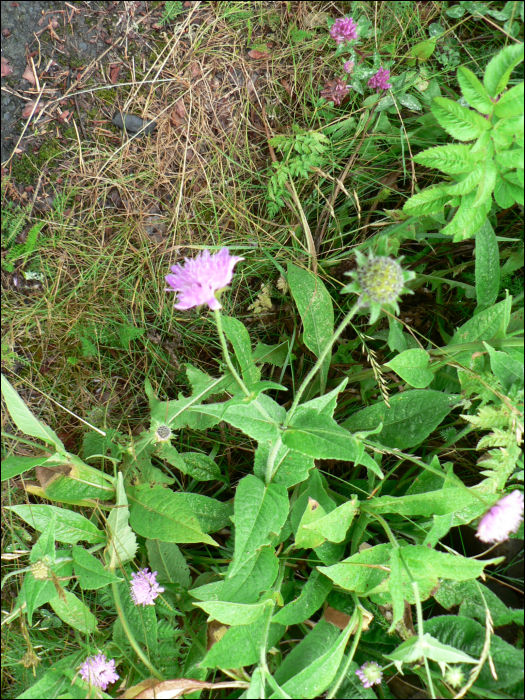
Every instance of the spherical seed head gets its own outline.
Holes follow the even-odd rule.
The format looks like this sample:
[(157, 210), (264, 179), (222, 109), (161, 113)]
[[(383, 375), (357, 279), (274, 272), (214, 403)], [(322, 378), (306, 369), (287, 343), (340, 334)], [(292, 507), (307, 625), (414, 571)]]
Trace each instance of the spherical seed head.
[(165, 425), (161, 425), (156, 428), (155, 433), (158, 442), (167, 441), (171, 438), (172, 432), (169, 426)]
[(342, 292), (354, 292), (360, 295), (358, 302), (361, 307), (370, 307), (371, 312), (370, 323), (375, 323), (382, 309), (391, 307), (399, 313), (398, 300), (402, 293), (414, 293), (409, 289), (405, 287), (405, 283), (415, 277), (415, 273), (403, 269), (399, 261), (383, 256), (375, 256), (370, 253), (368, 259), (360, 251), (356, 251), (357, 269), (347, 274), (353, 277), (354, 281), (345, 287)]
[(45, 580), (50, 578), (50, 570), (47, 564), (43, 560), (39, 560), (31, 565), (31, 572), (36, 580)]

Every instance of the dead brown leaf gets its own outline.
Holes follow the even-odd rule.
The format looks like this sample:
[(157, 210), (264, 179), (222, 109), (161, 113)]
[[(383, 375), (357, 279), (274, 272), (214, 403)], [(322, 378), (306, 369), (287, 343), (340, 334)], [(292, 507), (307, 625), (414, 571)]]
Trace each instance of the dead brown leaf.
[(11, 33), (9, 29), (7, 27), (2, 30), (2, 36), (6, 38), (10, 36)]
[(348, 624), (350, 620), (350, 616), (342, 612), (337, 610), (330, 606), (327, 606), (324, 612), (324, 617), (326, 621), (334, 625), (340, 629), (344, 630)]
[(292, 97), (293, 91), (292, 87), (289, 81), (282, 78), (281, 83), (281, 84), (285, 89), (289, 96)]
[(186, 114), (187, 114), (183, 99), (181, 98), (175, 103), (172, 111), (170, 120), (171, 124), (177, 128), (181, 126), (186, 120)]
[(57, 119), (59, 123), (64, 123), (64, 121), (66, 121), (70, 115), (70, 111), (69, 110), (65, 110), (59, 115)]
[(168, 700), (179, 698), (187, 693), (209, 689), (234, 688), (247, 688), (249, 684), (244, 682), (235, 681), (231, 681), (215, 683), (190, 679), (181, 678), (166, 681), (158, 682), (153, 679), (147, 679), (134, 686), (127, 689), (124, 694), (120, 696), (121, 700), (134, 698), (137, 700), (149, 699)]
[[(31, 114), (35, 105), (35, 101), (29, 101), (25, 106), (22, 112), (22, 118), (28, 118)], [(35, 115), (42, 110), (45, 106), (45, 102), (39, 102), (36, 107), (34, 111)]]
[(109, 67), (109, 72), (110, 82), (115, 85), (118, 81), (120, 70), (122, 66), (122, 64), (111, 64)]
[(21, 79), (25, 79), (33, 85), (35, 85), (36, 81), (36, 78), (34, 73), (32, 67), (28, 64)]
[(11, 65), (9, 63), (8, 59), (2, 56), (1, 59), (1, 77), (5, 77), (13, 73), (13, 69)]
[(270, 55), (268, 52), (264, 52), (253, 49), (248, 52), (248, 57), (249, 57), (255, 60), (259, 60), (268, 59)]

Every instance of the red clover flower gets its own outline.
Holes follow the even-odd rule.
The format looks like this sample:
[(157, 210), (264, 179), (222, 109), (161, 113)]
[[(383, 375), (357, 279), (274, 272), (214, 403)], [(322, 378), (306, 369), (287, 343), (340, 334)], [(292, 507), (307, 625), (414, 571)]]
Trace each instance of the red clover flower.
[(329, 31), (331, 37), (338, 45), (358, 38), (357, 26), (351, 17), (337, 18)]
[(512, 493), (508, 494), (501, 499), (493, 506), (489, 510), (483, 517), (479, 523), (476, 536), (483, 542), (488, 543), (497, 543), (505, 541), (509, 538), (509, 534), (517, 532), (523, 519), (524, 509), (524, 494), (518, 490), (514, 490)]
[(349, 60), (345, 62), (343, 67), (345, 72), (348, 74), (349, 74), (353, 71), (354, 67), (354, 61), (350, 60)]
[(364, 664), (355, 672), (363, 684), (364, 688), (369, 688), (376, 684), (380, 685), (383, 674), (379, 665), (375, 662), (369, 662), (369, 661)]
[(144, 606), (149, 605), (154, 605), (154, 601), (160, 593), (164, 592), (164, 588), (160, 587), (156, 580), (157, 572), (149, 572), (147, 567), (136, 572), (132, 573), (131, 596), (135, 604)]
[(212, 256), (209, 250), (204, 250), (193, 259), (185, 258), (185, 265), (178, 264), (171, 267), (172, 274), (166, 275), (165, 279), (169, 286), (165, 291), (174, 291), (178, 293), (178, 302), (174, 306), (178, 309), (184, 310), (207, 304), (213, 311), (222, 308), (215, 294), (223, 290), (232, 280), (234, 266), (245, 258), (230, 255), (228, 248), (223, 248)]
[(391, 88), (392, 86), (388, 81), (390, 78), (390, 72), (388, 69), (380, 68), (369, 80), (367, 84), (371, 89), (376, 89), (376, 92), (380, 92)]
[(320, 92), (321, 96), (334, 103), (334, 105), (340, 105), (342, 101), (347, 95), (349, 91), (349, 87), (343, 79), (338, 77), (333, 80), (326, 83), (325, 88)]
[(88, 657), (80, 669), (80, 674), (84, 681), (88, 682), (93, 686), (101, 689), (104, 691), (107, 689), (108, 685), (113, 683), (119, 679), (119, 675), (116, 673), (114, 660), (107, 660), (105, 654), (99, 654), (92, 657)]

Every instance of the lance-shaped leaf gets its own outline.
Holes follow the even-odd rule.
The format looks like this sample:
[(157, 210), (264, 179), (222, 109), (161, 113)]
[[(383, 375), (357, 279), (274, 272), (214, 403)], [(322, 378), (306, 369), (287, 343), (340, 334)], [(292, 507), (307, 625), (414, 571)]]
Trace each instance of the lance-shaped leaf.
[(343, 541), (351, 524), (358, 507), (357, 497), (354, 498), (338, 507), (330, 513), (318, 518), (313, 522), (303, 525), (305, 529), (317, 533), (330, 542), (338, 543)]
[(309, 497), (307, 505), (300, 522), (295, 538), (295, 548), (314, 548), (319, 546), (325, 541), (325, 537), (317, 532), (306, 529), (310, 524), (316, 523), (315, 521), (327, 514), (320, 504), (314, 499)]
[(35, 504), (31, 505), (19, 505), (7, 507), (18, 515), (33, 528), (41, 532), (45, 532), (53, 518), (55, 523), (55, 540), (62, 542), (76, 544), (82, 540), (92, 543), (100, 543), (105, 541), (105, 534), (101, 531), (90, 521), (79, 513), (66, 509), (44, 504)]
[(69, 590), (63, 590), (65, 598), (58, 596), (48, 602), (56, 614), (65, 622), (69, 625), (85, 634), (94, 634), (97, 630), (97, 619), (84, 602)]
[(162, 542), (156, 539), (148, 539), (146, 542), (149, 564), (152, 571), (157, 571), (159, 581), (164, 581), (178, 584), (188, 589), (191, 584), (191, 577), (189, 567), (179, 547), (174, 543), (170, 543)]
[(258, 367), (256, 367), (252, 359), (251, 345), (250, 338), (248, 331), (241, 321), (235, 318), (226, 316), (222, 316), (222, 324), (226, 335), (233, 347), (235, 355), (240, 367), (243, 378), (249, 385), (259, 381), (261, 377), (261, 373)]
[(194, 603), (193, 605), (201, 608), (210, 616), (209, 619), (213, 619), (230, 626), (247, 625), (251, 624), (260, 618), (268, 608), (273, 608), (274, 604), (273, 600), (268, 599), (260, 603), (254, 604), (241, 604), (233, 602), (215, 601), (210, 601)]
[(413, 636), (408, 640), (397, 647), (395, 651), (384, 657), (393, 661), (399, 671), (401, 672), (403, 663), (414, 663), (423, 657), (437, 662), (444, 675), (446, 664), (451, 664), (466, 663), (473, 664), (477, 663), (477, 659), (471, 657), (465, 653), (453, 647), (440, 642), (427, 633), (421, 639), (417, 636)]
[(288, 604), (275, 614), (272, 620), (275, 622), (286, 625), (298, 624), (306, 620), (320, 608), (333, 585), (331, 580), (316, 570), (314, 570), (303, 588), (299, 597)]
[(112, 572), (105, 569), (101, 561), (83, 548), (79, 546), (75, 546), (72, 550), (74, 565), (74, 571), (78, 579), (81, 589), (94, 590), (105, 587), (114, 582), (122, 581), (122, 578), (118, 577)]
[(234, 506), (235, 539), (234, 558), (229, 571), (229, 576), (233, 576), (248, 561), (258, 553), (261, 548), (272, 543), (278, 536), (288, 516), (289, 508), (289, 502), (286, 488), (280, 484), (271, 484), (267, 486), (253, 475), (249, 475), (240, 481), (237, 487)]
[(130, 515), (127, 496), (125, 491), (122, 472), (119, 472), (117, 478), (117, 488), (116, 503), (109, 516), (106, 524), (108, 535), (107, 556), (112, 567), (124, 564), (134, 559), (138, 545), (135, 534), (128, 523)]
[(188, 543), (202, 542), (216, 546), (218, 545), (209, 535), (205, 535), (197, 518), (182, 493), (176, 493), (159, 485), (151, 489), (148, 483), (130, 489), (129, 498), (130, 502), (131, 526), (141, 536), (152, 539), (156, 538), (165, 542)]
[(298, 452), (317, 459), (333, 459), (346, 460), (359, 463), (364, 450), (364, 446), (360, 443), (343, 428), (339, 426), (333, 418), (320, 414), (314, 410), (303, 410), (300, 414), (294, 416), (290, 424), (282, 435), (282, 441), (288, 447)]

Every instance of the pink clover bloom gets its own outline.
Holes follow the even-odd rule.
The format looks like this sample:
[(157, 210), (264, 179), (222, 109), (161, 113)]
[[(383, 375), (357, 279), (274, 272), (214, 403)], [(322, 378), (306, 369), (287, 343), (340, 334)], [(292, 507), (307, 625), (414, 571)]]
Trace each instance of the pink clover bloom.
[(378, 92), (389, 89), (393, 86), (388, 82), (390, 78), (390, 72), (388, 69), (380, 68), (369, 80), (367, 84), (370, 88), (374, 89)]
[(351, 41), (358, 38), (357, 26), (351, 17), (337, 18), (329, 31), (331, 38), (338, 44)]

